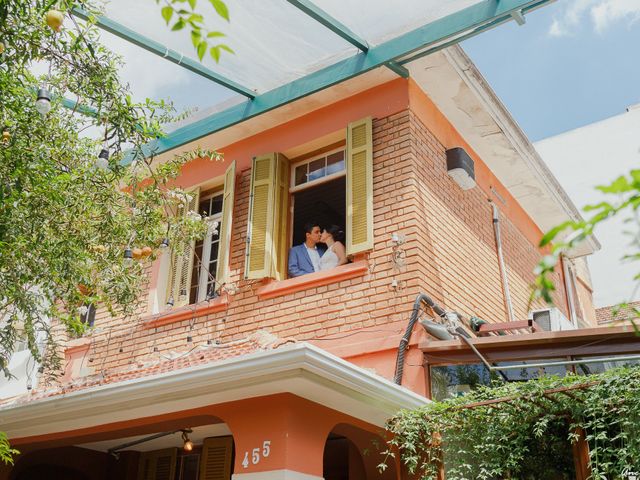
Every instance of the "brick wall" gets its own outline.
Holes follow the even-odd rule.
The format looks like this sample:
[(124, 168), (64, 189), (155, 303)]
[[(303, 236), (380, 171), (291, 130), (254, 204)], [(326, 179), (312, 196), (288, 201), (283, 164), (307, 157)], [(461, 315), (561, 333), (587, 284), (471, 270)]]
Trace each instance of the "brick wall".
[[(244, 338), (257, 329), (266, 329), (279, 336), (306, 340), (338, 334), (348, 335), (359, 329), (407, 321), (416, 295), (425, 292), (444, 307), (493, 321), (506, 321), (491, 216), (491, 208), (480, 188), (464, 192), (447, 177), (444, 148), (411, 111), (405, 110), (387, 117), (374, 120), (374, 250), (368, 254), (369, 271), (365, 276), (266, 300), (259, 300), (255, 291), (264, 283), (243, 280), (250, 174), (249, 170), (239, 171), (236, 186), (230, 263), (231, 269), (230, 280), (239, 288), (226, 310), (150, 329), (143, 326), (142, 314), (133, 318), (110, 318), (106, 312), (99, 312), (86, 362), (96, 372), (161, 360), (172, 351), (186, 352), (208, 341), (227, 342)], [(538, 252), (506, 217), (502, 216), (504, 248), (516, 318), (525, 319), (533, 268), (538, 258)], [(395, 261), (391, 233), (403, 234), (406, 239)], [(556, 300), (561, 309), (566, 309), (563, 294), (559, 293)], [(390, 335), (381, 329), (380, 337)]]

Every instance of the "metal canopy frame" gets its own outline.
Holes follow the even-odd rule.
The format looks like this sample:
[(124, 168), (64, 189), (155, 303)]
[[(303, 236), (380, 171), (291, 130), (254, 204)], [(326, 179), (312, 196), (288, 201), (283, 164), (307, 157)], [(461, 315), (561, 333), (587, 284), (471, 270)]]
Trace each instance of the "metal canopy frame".
[[(97, 26), (119, 37), (227, 88), (248, 97), (246, 101), (179, 128), (168, 135), (145, 146), (144, 156), (161, 154), (320, 91), (380, 67), (384, 66), (406, 79), (410, 72), (403, 66), (417, 59), (476, 35), (508, 21), (515, 20), (519, 25), (523, 24), (525, 14), (556, 0), (485, 0), (436, 20), (376, 46), (370, 46), (368, 42), (309, 0), (285, 0), (290, 4), (359, 49), (359, 53), (259, 95), (250, 89), (220, 75), (189, 58), (104, 16), (95, 17)], [(91, 15), (77, 7), (71, 12), (80, 18), (90, 19)], [(131, 156), (125, 162), (133, 160)]]

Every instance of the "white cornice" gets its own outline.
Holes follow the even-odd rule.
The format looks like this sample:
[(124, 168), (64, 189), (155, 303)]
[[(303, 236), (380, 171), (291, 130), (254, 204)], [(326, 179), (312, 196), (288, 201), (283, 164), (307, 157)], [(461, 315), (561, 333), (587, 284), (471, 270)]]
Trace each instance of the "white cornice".
[(424, 397), (306, 343), (300, 343), (215, 363), (117, 383), (104, 385), (21, 404), (8, 405), (0, 408), (0, 427), (12, 439), (89, 427), (249, 398), (286, 392), (291, 393), (382, 427), (385, 420), (403, 408), (416, 408), (428, 402)]

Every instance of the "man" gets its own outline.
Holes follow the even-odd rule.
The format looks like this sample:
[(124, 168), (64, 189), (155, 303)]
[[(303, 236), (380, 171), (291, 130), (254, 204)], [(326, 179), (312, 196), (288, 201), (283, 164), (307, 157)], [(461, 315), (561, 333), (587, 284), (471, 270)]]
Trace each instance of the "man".
[(315, 272), (320, 270), (320, 258), (325, 251), (318, 248), (316, 244), (320, 241), (321, 233), (321, 228), (317, 223), (309, 222), (304, 225), (305, 233), (305, 242), (290, 249), (288, 260), (288, 269), (289, 277), (295, 277), (306, 274)]

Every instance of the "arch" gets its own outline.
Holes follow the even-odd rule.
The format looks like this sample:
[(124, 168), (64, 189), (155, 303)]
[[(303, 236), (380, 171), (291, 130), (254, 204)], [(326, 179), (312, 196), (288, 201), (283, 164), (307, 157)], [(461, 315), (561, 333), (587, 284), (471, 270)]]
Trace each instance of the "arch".
[(388, 466), (382, 473), (378, 469), (378, 465), (385, 459), (381, 454), (385, 447), (385, 440), (379, 435), (347, 423), (339, 423), (332, 428), (326, 439), (323, 460), (323, 477), (327, 480), (363, 480), (367, 479), (386, 480), (399, 480), (398, 469), (395, 461), (387, 462)]
[(101, 452), (93, 451), (75, 447), (60, 447), (33, 451), (20, 456), (9, 473), (8, 480), (34, 480), (44, 478), (55, 480), (61, 479), (78, 480), (106, 480), (105, 473), (107, 469), (107, 455)]

